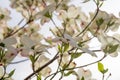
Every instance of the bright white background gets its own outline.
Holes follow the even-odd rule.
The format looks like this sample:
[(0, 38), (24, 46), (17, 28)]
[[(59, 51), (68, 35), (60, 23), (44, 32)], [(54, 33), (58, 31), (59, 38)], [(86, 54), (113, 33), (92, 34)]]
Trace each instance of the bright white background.
[[(107, 68), (110, 70), (107, 72), (112, 73), (112, 76), (108, 79), (111, 80), (120, 80), (120, 53), (119, 56), (115, 58), (113, 58), (109, 56), (102, 61), (103, 65), (104, 63), (105, 68)], [(31, 73), (30, 63), (31, 62), (27, 61), (26, 62), (18, 64), (13, 65), (9, 65), (8, 70), (8, 72), (14, 69), (15, 67), (16, 69), (14, 76), (13, 75), (14, 80), (22, 80), (28, 75)], [(103, 5), (101, 9), (102, 10), (109, 12), (107, 13), (112, 13), (116, 16), (119, 17), (118, 15), (120, 11), (120, 0), (106, 0)], [(15, 10), (12, 10), (11, 15), (12, 19), (13, 18), (9, 23), (9, 25), (14, 26), (21, 20), (21, 18), (20, 14), (15, 12)], [(91, 67), (87, 67), (90, 68), (93, 72), (93, 77), (96, 78), (98, 79), (96, 80), (100, 80), (102, 75), (100, 74), (102, 73), (96, 72), (97, 70), (97, 66), (96, 64), (94, 65), (89, 66)], [(95, 7), (91, 1), (89, 4), (85, 4), (83, 8), (84, 11), (85, 9), (85, 12), (92, 11), (94, 11)], [(0, 7), (3, 7), (7, 8), (11, 10), (11, 8), (9, 6), (10, 3), (9, 0), (0, 0)], [(86, 57), (84, 56), (83, 56), (82, 60), (76, 61), (79, 63), (84, 63), (82, 64), (89, 63), (91, 61), (96, 60), (89, 57), (91, 56)], [(43, 35), (44, 33), (45, 32), (49, 30), (45, 27), (42, 31)], [(22, 58), (18, 56), (19, 57), (16, 57), (15, 61), (20, 60), (25, 58)], [(74, 78), (65, 78), (62, 80), (74, 80)], [(93, 43), (93, 45), (94, 47), (96, 43)], [(79, 4), (78, 2), (74, 4)], [(45, 34), (45, 37), (47, 34), (49, 33)], [(72, 1), (75, 2), (76, 0)], [(52, 66), (55, 67), (55, 66), (56, 65)], [(56, 78), (55, 80), (57, 80)], [(81, 0), (78, 0), (79, 1)]]

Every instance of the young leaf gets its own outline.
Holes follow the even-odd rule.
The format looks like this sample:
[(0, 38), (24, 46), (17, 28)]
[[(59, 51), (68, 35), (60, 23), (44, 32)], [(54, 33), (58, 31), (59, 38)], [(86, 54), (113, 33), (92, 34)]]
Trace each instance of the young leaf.
[(117, 45), (108, 46), (110, 47), (108, 53), (112, 53), (116, 51), (119, 45), (120, 44), (115, 44)]
[(69, 48), (69, 44), (64, 43), (64, 51), (65, 53), (68, 49)]
[(12, 76), (14, 74), (15, 70), (15, 69), (13, 70), (8, 74), (8, 78)]
[(64, 76), (68, 76), (73, 73), (75, 72), (73, 71), (68, 71), (70, 72), (64, 73)]
[(98, 69), (100, 72), (104, 71), (104, 65), (102, 63), (98, 62)]
[(35, 56), (31, 55), (29, 57), (32, 63), (36, 62), (35, 61), (34, 57)]
[(102, 25), (104, 21), (103, 18), (99, 18), (101, 19), (96, 20), (96, 23), (98, 27)]
[(62, 48), (59, 44), (58, 46), (58, 49), (61, 54), (62, 52)]
[(83, 78), (82, 76), (81, 80), (85, 80), (84, 76)]
[(119, 44), (114, 45), (110, 44), (108, 45), (107, 45), (105, 49), (103, 51), (106, 53), (112, 53), (116, 51), (119, 46)]
[(83, 54), (81, 53), (71, 53), (71, 58), (73, 59), (77, 58)]
[(39, 75), (37, 75), (37, 80), (41, 80), (41, 76)]
[(98, 70), (103, 74), (105, 74), (108, 70), (109, 69), (104, 69), (104, 65), (102, 63), (98, 62)]

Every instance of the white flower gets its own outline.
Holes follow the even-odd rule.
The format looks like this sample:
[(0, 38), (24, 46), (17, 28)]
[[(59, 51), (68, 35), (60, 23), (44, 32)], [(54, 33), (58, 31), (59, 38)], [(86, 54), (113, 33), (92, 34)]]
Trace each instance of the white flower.
[(79, 68), (77, 72), (79, 80), (83, 79), (81, 78), (84, 77), (84, 80), (94, 80), (96, 79), (92, 79), (92, 74), (90, 70), (84, 70), (83, 68)]
[[(35, 63), (35, 70), (36, 70), (45, 64), (49, 61), (49, 58), (45, 57), (47, 56), (41, 55), (37, 61)], [(44, 76), (44, 77), (49, 75), (51, 71), (51, 68), (47, 66), (48, 67), (45, 67), (42, 71), (38, 72), (43, 76)]]
[(65, 43), (69, 43), (72, 47), (77, 48), (86, 53), (90, 54), (92, 56), (97, 57), (97, 55), (93, 52), (87, 48), (79, 47), (76, 40), (74, 39), (69, 35), (65, 33), (63, 36), (64, 36), (64, 38), (62, 37), (58, 37), (53, 39), (52, 41), (58, 42), (56, 41), (61, 41)]
[(103, 33), (101, 33), (98, 37), (98, 39), (102, 45), (102, 47), (101, 47), (103, 50), (106, 49), (107, 46), (114, 45), (112, 46), (117, 45), (118, 45), (117, 49), (115, 49), (117, 50), (111, 53), (107, 53), (112, 57), (117, 57), (118, 56), (118, 52), (120, 52), (120, 45), (119, 45), (120, 43), (119, 38), (120, 40), (120, 34), (114, 34), (113, 36), (109, 36)]
[(6, 51), (5, 56), (2, 58), (6, 60), (6, 62), (10, 62), (11, 61), (16, 57), (18, 53), (17, 54), (17, 50), (13, 45), (17, 43), (16, 39), (14, 37), (10, 37), (5, 39), (1, 41), (0, 42), (0, 46), (2, 49)]
[(5, 21), (10, 20), (10, 16), (8, 15), (10, 15), (10, 11), (6, 10), (8, 9), (0, 8), (0, 22), (3, 21)]
[(21, 35), (20, 41), (23, 46), (21, 48), (20, 46), (21, 54), (22, 56), (27, 57), (30, 55), (32, 55), (36, 53), (40, 53), (47, 52), (49, 53), (47, 49), (47, 48), (51, 48), (51, 46), (42, 44), (40, 42), (36, 42), (36, 41), (31, 39), (31, 37), (26, 36), (28, 35), (23, 35), (22, 37)]
[(22, 35), (24, 36), (21, 36), (20, 41), (23, 46), (24, 47), (19, 48), (21, 49), (21, 55), (24, 56), (29, 56), (30, 54), (34, 54), (29, 52), (32, 52), (32, 47), (35, 46), (35, 42), (34, 41), (30, 39), (31, 38), (26, 35)]

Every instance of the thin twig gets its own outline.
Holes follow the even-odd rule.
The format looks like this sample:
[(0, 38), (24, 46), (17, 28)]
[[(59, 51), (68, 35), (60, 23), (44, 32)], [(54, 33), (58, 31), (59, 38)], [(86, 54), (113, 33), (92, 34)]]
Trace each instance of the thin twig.
[[(61, 70), (57, 72), (58, 73), (62, 71), (69, 70), (73, 70), (74, 69), (86, 67), (94, 64), (100, 62), (98, 61), (102, 61), (106, 56), (105, 54), (102, 58), (94, 62), (88, 63), (88, 64), (77, 67), (72, 68), (68, 68), (64, 70)], [(55, 74), (57, 73), (51, 73), (53, 74), (51, 74), (48, 76), (46, 77), (49, 77)]]
[(77, 37), (87, 30), (94, 20), (97, 16), (99, 11), (99, 8), (97, 4), (97, 10), (94, 16), (84, 29), (81, 31), (83, 32), (81, 32), (77, 35), (75, 36)]
[(14, 62), (10, 62), (7, 64), (16, 64), (24, 62), (29, 60), (30, 59), (25, 59), (23, 60), (22, 60)]

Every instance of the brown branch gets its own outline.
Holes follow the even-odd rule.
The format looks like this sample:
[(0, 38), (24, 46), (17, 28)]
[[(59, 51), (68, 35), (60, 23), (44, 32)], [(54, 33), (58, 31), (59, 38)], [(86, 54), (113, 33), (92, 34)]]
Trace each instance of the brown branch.
[[(49, 77), (62, 71), (69, 70), (73, 70), (74, 69), (86, 67), (94, 64), (99, 62), (103, 60), (107, 55), (105, 54), (102, 58), (94, 62), (88, 63), (88, 64), (77, 67), (72, 68), (68, 68), (64, 70), (61, 70), (56, 73), (53, 73), (46, 77), (45, 80)], [(95, 50), (98, 51), (100, 50)]]
[(59, 51), (53, 58), (53, 59), (46, 63), (46, 64), (39, 68), (28, 76), (23, 80), (28, 80), (29, 79), (37, 73), (44, 69), (45, 67), (49, 65), (57, 59), (59, 58), (58, 53), (59, 55)]

